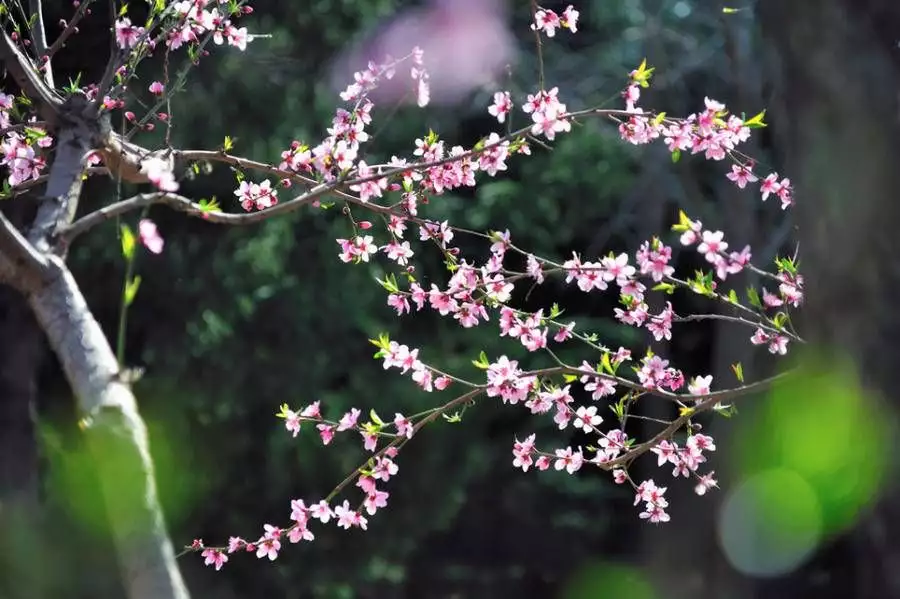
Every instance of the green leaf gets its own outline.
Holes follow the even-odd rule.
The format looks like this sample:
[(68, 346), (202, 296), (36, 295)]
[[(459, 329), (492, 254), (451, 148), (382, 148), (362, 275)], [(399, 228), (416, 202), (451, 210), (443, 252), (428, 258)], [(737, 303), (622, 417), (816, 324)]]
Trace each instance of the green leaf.
[(611, 411), (615, 414), (616, 418), (620, 420), (624, 417), (624, 398), (618, 401), (618, 402), (614, 404), (609, 406)]
[(369, 414), (370, 420), (376, 424), (380, 427), (384, 426), (385, 424), (380, 418), (377, 414), (374, 409), (371, 409)]
[(599, 370), (608, 374), (614, 374), (614, 371), (610, 362), (609, 355), (607, 352), (602, 355), (601, 361), (599, 366)]
[(134, 299), (140, 286), (141, 280), (141, 276), (135, 276), (132, 280), (126, 283), (124, 291), (124, 298), (126, 306), (130, 306)]
[[(373, 345), (377, 347), (382, 351), (389, 351), (390, 345), (390, 339), (388, 333), (380, 333), (377, 339), (369, 339), (369, 342)], [(379, 352), (375, 357), (380, 357), (382, 352)]]
[(549, 319), (555, 319), (562, 315), (565, 310), (561, 309), (557, 303), (554, 303), (551, 307)]
[(389, 273), (384, 280), (381, 280), (376, 277), (376, 281), (387, 291), (390, 293), (398, 293), (399, 290), (396, 279), (393, 273)]
[(780, 330), (783, 328), (788, 319), (788, 315), (784, 312), (778, 312), (773, 319), (773, 323), (776, 328)]
[(121, 242), (122, 254), (126, 261), (131, 261), (134, 255), (136, 243), (136, 238), (129, 226), (123, 223), (120, 228), (121, 232)]
[(671, 159), (672, 163), (676, 163), (680, 161), (681, 155), (681, 150), (677, 149), (671, 153)]
[(754, 116), (748, 120), (744, 121), (744, 125), (749, 128), (763, 128), (768, 125), (763, 121), (766, 111), (764, 109), (763, 111)]
[(481, 351), (478, 360), (473, 360), (472, 364), (478, 368), (484, 370), (488, 369), (490, 365), (489, 359), (484, 351)]
[(210, 212), (215, 212), (220, 211), (220, 206), (215, 196), (213, 196), (212, 199), (201, 199), (198, 203), (201, 211), (205, 213)]
[(744, 383), (744, 376), (741, 362), (737, 363), (733, 364), (732, 363), (731, 368), (739, 382)]
[(752, 306), (762, 310), (763, 306), (758, 293), (754, 287), (747, 287), (747, 296), (749, 301)]

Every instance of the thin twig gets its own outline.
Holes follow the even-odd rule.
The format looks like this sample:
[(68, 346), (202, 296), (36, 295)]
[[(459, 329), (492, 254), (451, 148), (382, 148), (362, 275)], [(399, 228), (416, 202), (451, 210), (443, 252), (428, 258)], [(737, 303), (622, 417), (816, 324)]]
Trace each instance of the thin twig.
[(65, 43), (71, 35), (75, 33), (78, 24), (85, 15), (88, 9), (95, 0), (83, 0), (78, 8), (64, 29), (53, 43), (44, 54), (49, 61), (55, 54)]

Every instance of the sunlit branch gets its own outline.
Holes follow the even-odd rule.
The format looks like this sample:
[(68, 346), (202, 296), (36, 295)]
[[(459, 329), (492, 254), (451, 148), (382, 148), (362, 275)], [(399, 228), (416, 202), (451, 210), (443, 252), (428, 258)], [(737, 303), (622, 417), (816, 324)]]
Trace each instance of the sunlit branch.
[(739, 317), (720, 314), (692, 314), (690, 315), (673, 317), (673, 322), (687, 322), (709, 320), (716, 320), (730, 322), (760, 328), (772, 334), (785, 336), (799, 343), (806, 343), (803, 339), (791, 332), (784, 329), (777, 329), (766, 324)]
[(0, 36), (0, 59), (22, 91), (38, 104), (37, 109), (41, 116), (51, 127), (55, 125), (63, 102), (62, 98), (51, 88), (47, 86), (28, 57), (22, 53), (5, 31)]
[[(713, 398), (722, 401), (757, 392), (767, 388), (776, 382), (786, 378), (791, 375), (792, 371), (780, 373), (771, 377), (736, 387), (700, 395), (685, 393), (675, 393), (658, 388), (654, 389), (648, 389), (639, 383), (622, 377), (606, 373), (591, 371), (567, 365), (563, 365), (523, 372), (523, 376), (548, 376), (566, 374), (595, 377), (609, 380), (622, 387), (650, 395), (657, 396), (677, 403), (693, 402)], [(698, 412), (699, 406), (693, 408)]]
[[(42, 60), (47, 51), (47, 45), (45, 24), (43, 14), (42, 0), (29, 0), (32, 22), (31, 35), (35, 47), (34, 49), (38, 57), (38, 61)], [(44, 79), (49, 87), (54, 88), (53, 74), (48, 58), (43, 70)]]

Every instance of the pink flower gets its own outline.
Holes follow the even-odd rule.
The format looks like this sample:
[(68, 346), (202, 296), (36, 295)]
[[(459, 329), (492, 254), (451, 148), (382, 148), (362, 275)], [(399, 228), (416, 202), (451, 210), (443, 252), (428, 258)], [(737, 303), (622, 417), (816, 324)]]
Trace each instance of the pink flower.
[(256, 554), (258, 558), (268, 557), (269, 561), (274, 561), (278, 557), (278, 553), (281, 548), (280, 537), (282, 531), (278, 528), (266, 523), (264, 536), (258, 540)]
[(319, 431), (320, 437), (324, 445), (328, 445), (332, 440), (334, 436), (335, 431), (335, 427), (331, 425), (323, 424), (317, 424), (317, 430)]
[(732, 165), (732, 172), (727, 174), (727, 178), (734, 182), (740, 189), (744, 189), (748, 183), (756, 182), (758, 179), (752, 172), (750, 166), (737, 165)]
[(360, 409), (352, 408), (345, 414), (344, 414), (339, 423), (337, 428), (337, 432), (341, 432), (356, 427), (358, 419), (361, 413)]
[(160, 81), (154, 81), (149, 85), (149, 90), (152, 94), (157, 95), (163, 95), (165, 87)]
[(553, 467), (557, 470), (565, 469), (569, 474), (573, 474), (580, 469), (584, 461), (582, 451), (577, 451), (573, 452), (570, 446), (565, 449), (556, 449), (555, 453), (557, 457)]
[(650, 451), (658, 455), (658, 466), (662, 466), (667, 463), (678, 463), (678, 445), (666, 440), (662, 440)]
[(154, 222), (148, 219), (142, 219), (139, 223), (138, 229), (140, 241), (151, 253), (158, 254), (162, 252), (164, 245), (164, 241), (160, 235)]
[(715, 263), (716, 259), (720, 253), (724, 252), (728, 248), (728, 244), (723, 239), (725, 234), (721, 231), (712, 232), (707, 230), (702, 232), (702, 241), (697, 249), (698, 252), (705, 255), (707, 262)]
[(449, 377), (441, 376), (434, 380), (434, 388), (440, 391), (445, 389), (451, 385), (452, 381)]
[(705, 494), (709, 489), (717, 487), (717, 482), (713, 476), (715, 472), (711, 472), (707, 474), (700, 476), (698, 483), (695, 487), (695, 493), (701, 496)]
[(208, 548), (201, 553), (201, 557), (205, 558), (204, 565), (214, 565), (217, 571), (221, 570), (224, 563), (228, 561), (228, 556), (221, 551), (216, 549)]
[(311, 516), (317, 519), (324, 524), (327, 524), (331, 518), (335, 517), (334, 513), (326, 502), (323, 500), (318, 503), (310, 506), (309, 511)]
[(334, 510), (334, 514), (337, 519), (337, 523), (339, 527), (346, 529), (353, 527), (358, 527), (364, 530), (367, 528), (367, 519), (354, 510), (350, 509), (350, 505), (348, 500), (344, 500), (343, 504), (338, 506)]
[(513, 462), (513, 467), (520, 468), (526, 473), (533, 463), (532, 453), (534, 452), (535, 435), (533, 433), (523, 441), (515, 441), (512, 452), (514, 457)]
[(151, 157), (144, 160), (141, 164), (141, 171), (156, 187), (162, 191), (171, 192), (177, 191), (179, 186), (174, 177), (171, 166), (168, 162), (160, 158), (155, 157)]
[(556, 28), (561, 27), (560, 17), (552, 10), (537, 10), (534, 16), (534, 22), (531, 26), (531, 29), (535, 31), (542, 31), (549, 37), (554, 37)]
[(115, 35), (117, 45), (122, 49), (129, 49), (137, 45), (140, 38), (145, 32), (144, 27), (137, 27), (133, 26), (129, 18), (125, 17), (115, 21)]
[(575, 428), (579, 428), (588, 433), (592, 432), (596, 426), (598, 426), (603, 422), (603, 418), (597, 414), (597, 406), (591, 406), (587, 407), (581, 406), (577, 408), (575, 414), (576, 418), (573, 424)]
[(374, 515), (379, 508), (386, 507), (389, 494), (388, 492), (373, 489), (367, 496), (363, 503), (366, 510), (369, 515)]
[(399, 436), (403, 436), (409, 438), (413, 437), (414, 431), (413, 423), (410, 420), (399, 413), (396, 413), (393, 421)]
[(300, 415), (292, 410), (287, 410), (285, 413), (285, 428), (290, 432), (295, 439), (300, 431)]
[(494, 102), (488, 109), (489, 114), (497, 118), (498, 122), (503, 123), (505, 122), (506, 116), (512, 109), (512, 103), (509, 91), (502, 91), (494, 93)]
[(766, 201), (771, 194), (778, 194), (782, 186), (778, 182), (778, 173), (772, 173), (765, 178), (760, 185), (760, 189), (762, 196), (762, 200)]
[(710, 387), (713, 377), (711, 374), (706, 376), (699, 376), (692, 379), (688, 386), (688, 391), (693, 395), (708, 395), (710, 392)]
[(227, 551), (229, 553), (233, 553), (247, 546), (247, 544), (245, 540), (239, 537), (235, 537), (231, 536), (229, 540)]
[(568, 29), (573, 33), (577, 33), (577, 23), (580, 13), (574, 9), (573, 5), (568, 5), (564, 11), (561, 20), (561, 26)]
[(399, 471), (399, 467), (390, 458), (384, 457), (376, 457), (376, 464), (372, 472), (372, 478), (376, 480), (381, 480), (386, 482)]

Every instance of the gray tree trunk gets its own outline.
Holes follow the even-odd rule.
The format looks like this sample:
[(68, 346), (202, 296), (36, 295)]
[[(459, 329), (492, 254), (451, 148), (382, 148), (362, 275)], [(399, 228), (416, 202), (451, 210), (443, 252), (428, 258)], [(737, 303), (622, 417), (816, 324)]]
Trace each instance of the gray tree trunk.
[(156, 490), (146, 428), (129, 385), (121, 380), (121, 369), (109, 343), (89, 309), (79, 287), (64, 262), (65, 248), (57, 244), (59, 231), (71, 222), (77, 208), (87, 153), (101, 146), (102, 134), (96, 107), (77, 94), (58, 105), (10, 39), (3, 33), (0, 55), (18, 83), (34, 97), (51, 122), (57, 143), (44, 194), (37, 199), (37, 213), (27, 230), (27, 237), (0, 211), (0, 281), (16, 289), (26, 300), (60, 362), (74, 394), (82, 421), (85, 441), (93, 456), (125, 590), (129, 599), (188, 599), (189, 595), (175, 561), (174, 550), (166, 532)]

